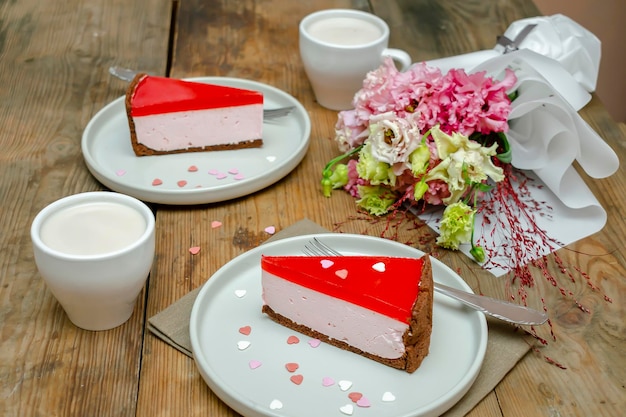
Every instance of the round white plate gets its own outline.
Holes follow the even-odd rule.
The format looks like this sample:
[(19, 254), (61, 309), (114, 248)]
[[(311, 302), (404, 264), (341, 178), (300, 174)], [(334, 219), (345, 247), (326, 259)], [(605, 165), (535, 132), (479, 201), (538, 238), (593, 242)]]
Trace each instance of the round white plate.
[[(166, 155), (137, 157), (132, 150), (125, 106), (124, 97), (120, 97), (107, 105), (92, 118), (84, 130), (81, 146), (84, 158), (88, 168), (94, 177), (108, 188), (153, 203), (184, 205), (209, 203), (223, 201), (247, 195), (271, 185), (291, 172), (302, 160), (308, 149), (311, 126), (308, 114), (304, 108), (295, 98), (279, 89), (262, 83), (242, 79), (218, 77), (200, 77), (187, 80), (230, 86), (263, 92), (265, 109), (294, 105), (294, 111), (288, 116), (264, 122), (263, 146), (259, 148), (224, 151), (200, 152)], [(190, 172), (189, 167), (196, 167), (198, 171)], [(158, 179), (161, 185), (152, 185)]]
[[(454, 405), (469, 390), (481, 367), (487, 344), (487, 324), (483, 314), (465, 307), (456, 301), (435, 293), (432, 336), (429, 354), (413, 374), (391, 368), (360, 356), (323, 343), (314, 349), (309, 343), (312, 339), (275, 323), (262, 313), (260, 254), (275, 255), (302, 255), (300, 250), (313, 235), (289, 238), (262, 245), (235, 258), (216, 272), (199, 292), (191, 313), (190, 332), (193, 354), (201, 374), (213, 392), (237, 412), (247, 417), (267, 416), (312, 417), (343, 417), (342, 407), (352, 404), (353, 416), (392, 417), (437, 416)], [(408, 256), (421, 257), (421, 251), (393, 241), (368, 236), (344, 234), (321, 234), (316, 236), (323, 242), (345, 254)], [(459, 276), (432, 257), (434, 280), (467, 291), (472, 291)], [(370, 407), (359, 407), (347, 396), (354, 392), (361, 393), (370, 403)], [(289, 379), (295, 374), (303, 375), (303, 381), (299, 386)], [(352, 381), (351, 388), (343, 392), (338, 381)], [(300, 367), (292, 374), (286, 368), (286, 363), (297, 363)], [(287, 339), (294, 334), (301, 342), (288, 345)], [(249, 325), (252, 332), (247, 336), (238, 330)], [(336, 382), (329, 387), (323, 384), (324, 378), (331, 378)], [(241, 351), (238, 342), (250, 342), (249, 346)], [(395, 401), (383, 401), (383, 396), (395, 396)], [(259, 368), (251, 369), (251, 364), (260, 363)]]

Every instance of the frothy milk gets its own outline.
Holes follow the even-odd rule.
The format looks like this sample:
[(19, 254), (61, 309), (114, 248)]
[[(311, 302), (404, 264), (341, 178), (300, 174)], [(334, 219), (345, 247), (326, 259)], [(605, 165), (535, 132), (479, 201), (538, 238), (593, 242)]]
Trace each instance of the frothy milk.
[(147, 225), (143, 216), (136, 210), (123, 204), (104, 202), (91, 202), (65, 208), (50, 215), (43, 223), (40, 230), (40, 237), (44, 244), (53, 249), (71, 255), (99, 255), (114, 252), (129, 246), (138, 240), (146, 230)]
[(365, 20), (349, 17), (333, 17), (316, 21), (310, 24), (307, 29), (310, 36), (324, 42), (342, 46), (351, 46), (371, 43), (377, 40), (383, 35), (383, 31), (379, 27), (372, 23)]

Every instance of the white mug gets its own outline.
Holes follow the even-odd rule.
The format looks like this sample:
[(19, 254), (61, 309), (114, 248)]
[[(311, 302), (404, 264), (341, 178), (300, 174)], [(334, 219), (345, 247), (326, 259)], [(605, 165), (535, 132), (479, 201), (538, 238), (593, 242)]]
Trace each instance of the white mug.
[(368, 72), (379, 67), (384, 57), (389, 56), (398, 63), (401, 71), (407, 70), (411, 63), (411, 59), (408, 53), (398, 49), (388, 48), (389, 28), (385, 21), (371, 13), (347, 9), (327, 9), (310, 14), (301, 21), (299, 27), (299, 44), (301, 59), (317, 100), (320, 105), (333, 110), (345, 110), (351, 108), (354, 95), (362, 86), (364, 78)]
[(155, 250), (155, 222), (153, 213), (143, 202), (126, 195), (105, 191), (76, 194), (53, 202), (38, 213), (31, 226), (31, 236), (36, 265), (48, 288), (64, 309), (72, 323), (81, 328), (94, 331), (111, 329), (125, 323), (132, 315), (137, 298), (146, 281), (153, 262)]

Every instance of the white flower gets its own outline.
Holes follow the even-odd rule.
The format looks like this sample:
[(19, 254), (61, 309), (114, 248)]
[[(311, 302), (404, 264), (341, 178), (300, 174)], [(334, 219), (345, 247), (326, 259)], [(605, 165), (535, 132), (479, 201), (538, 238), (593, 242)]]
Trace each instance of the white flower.
[(393, 166), (396, 173), (399, 173), (410, 167), (409, 160), (410, 154), (420, 145), (421, 135), (416, 122), (416, 118), (413, 113), (406, 118), (398, 118), (394, 112), (387, 112), (370, 117), (370, 127), (369, 136), (367, 140), (371, 145), (371, 151), (373, 155), (378, 161), (385, 162)]

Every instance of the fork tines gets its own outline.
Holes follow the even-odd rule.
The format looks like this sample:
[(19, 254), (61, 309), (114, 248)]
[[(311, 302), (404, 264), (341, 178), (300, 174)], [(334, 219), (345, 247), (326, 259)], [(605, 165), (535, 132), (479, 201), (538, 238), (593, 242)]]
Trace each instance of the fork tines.
[(312, 256), (342, 256), (342, 254), (321, 241), (316, 237), (315, 237), (307, 243), (302, 251), (305, 255)]

